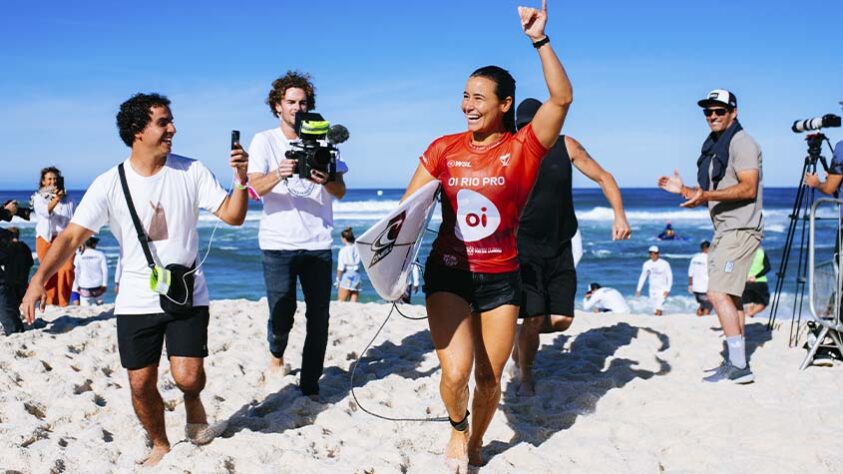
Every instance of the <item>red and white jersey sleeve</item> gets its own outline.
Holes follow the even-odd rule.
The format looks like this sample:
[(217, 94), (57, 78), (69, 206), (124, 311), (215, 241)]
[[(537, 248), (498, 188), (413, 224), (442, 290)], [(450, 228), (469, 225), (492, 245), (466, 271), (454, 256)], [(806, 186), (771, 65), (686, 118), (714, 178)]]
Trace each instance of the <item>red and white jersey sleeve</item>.
[(516, 134), (506, 134), (496, 143), (483, 147), (472, 146), (470, 132), (442, 137), (433, 142), (419, 159), (423, 167), (441, 183), (443, 188), (442, 223), (430, 257), (433, 263), (447, 267), (482, 273), (503, 273), (518, 270), (516, 239), (519, 218), (534, 183), (541, 160), (548, 151), (538, 140), (529, 124)]

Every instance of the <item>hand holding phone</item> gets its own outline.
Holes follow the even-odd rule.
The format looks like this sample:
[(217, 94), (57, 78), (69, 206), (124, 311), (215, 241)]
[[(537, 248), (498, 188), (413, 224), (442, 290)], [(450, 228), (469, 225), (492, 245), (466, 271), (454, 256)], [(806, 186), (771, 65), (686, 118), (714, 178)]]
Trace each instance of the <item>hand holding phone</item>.
[(232, 130), (231, 133), (231, 149), (234, 150), (240, 147), (240, 132), (237, 130)]

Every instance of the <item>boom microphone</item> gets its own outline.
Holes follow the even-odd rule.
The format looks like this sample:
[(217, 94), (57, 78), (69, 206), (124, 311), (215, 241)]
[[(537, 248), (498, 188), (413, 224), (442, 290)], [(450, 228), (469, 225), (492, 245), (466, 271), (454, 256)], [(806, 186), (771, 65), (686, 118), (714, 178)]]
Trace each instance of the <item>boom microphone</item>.
[(344, 126), (340, 124), (336, 124), (331, 126), (327, 133), (327, 139), (329, 143), (334, 144), (339, 144), (345, 142), (350, 137), (348, 129)]
[(823, 116), (810, 119), (795, 121), (792, 126), (792, 131), (795, 133), (800, 133), (806, 131), (814, 131), (822, 128), (835, 127), (841, 127), (841, 117), (833, 114), (827, 114)]

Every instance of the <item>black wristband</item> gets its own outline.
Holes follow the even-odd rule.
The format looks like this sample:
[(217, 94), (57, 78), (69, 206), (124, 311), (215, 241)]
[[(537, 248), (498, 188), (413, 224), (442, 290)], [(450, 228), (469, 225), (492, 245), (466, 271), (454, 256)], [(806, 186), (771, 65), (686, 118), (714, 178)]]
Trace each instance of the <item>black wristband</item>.
[(537, 49), (550, 42), (550, 38), (547, 34), (544, 38), (538, 41), (532, 43), (533, 47)]

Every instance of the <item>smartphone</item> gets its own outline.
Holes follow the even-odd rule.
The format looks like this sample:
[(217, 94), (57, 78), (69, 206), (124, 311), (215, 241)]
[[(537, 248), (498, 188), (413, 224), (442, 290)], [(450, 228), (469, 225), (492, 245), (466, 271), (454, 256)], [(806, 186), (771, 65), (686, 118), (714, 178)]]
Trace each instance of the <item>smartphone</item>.
[(237, 130), (232, 130), (231, 133), (231, 149), (233, 150), (238, 148), (240, 144), (240, 132)]

